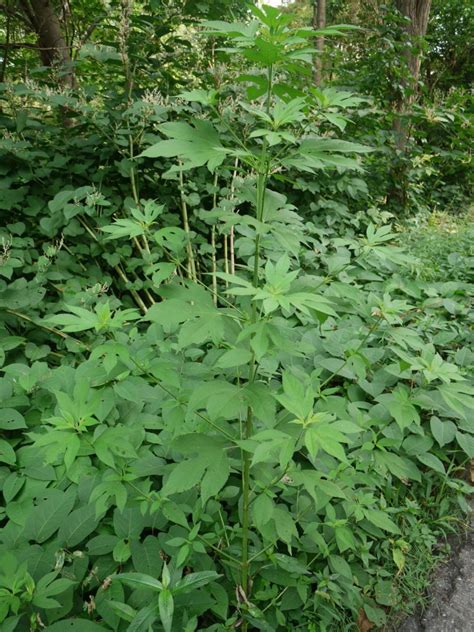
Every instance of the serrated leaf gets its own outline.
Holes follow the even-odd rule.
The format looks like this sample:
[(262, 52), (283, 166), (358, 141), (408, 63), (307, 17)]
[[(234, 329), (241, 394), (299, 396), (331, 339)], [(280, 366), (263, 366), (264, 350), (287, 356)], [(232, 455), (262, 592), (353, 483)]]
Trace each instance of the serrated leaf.
[(226, 150), (221, 143), (218, 133), (210, 122), (204, 120), (194, 119), (192, 125), (182, 122), (166, 123), (160, 126), (160, 130), (171, 139), (158, 142), (142, 152), (141, 156), (154, 158), (161, 157), (178, 157), (183, 161), (179, 168), (185, 170), (206, 165), (211, 172), (225, 160)]

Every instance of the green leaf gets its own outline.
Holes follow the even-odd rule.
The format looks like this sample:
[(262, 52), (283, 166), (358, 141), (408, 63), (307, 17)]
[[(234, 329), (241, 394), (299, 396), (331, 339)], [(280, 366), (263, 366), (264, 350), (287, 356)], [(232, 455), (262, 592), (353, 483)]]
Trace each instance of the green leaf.
[(350, 566), (345, 559), (340, 556), (336, 555), (329, 555), (329, 565), (332, 571), (342, 576), (343, 577), (352, 581), (352, 571)]
[(206, 585), (218, 579), (218, 578), (222, 576), (214, 571), (200, 571), (202, 572), (190, 573), (177, 582), (173, 590), (173, 594), (187, 593)]
[(0, 438), (0, 462), (6, 463), (13, 466), (16, 462), (16, 458), (14, 450), (8, 442)]
[(381, 627), (386, 623), (387, 619), (386, 613), (383, 609), (375, 607), (366, 603), (364, 606), (364, 610), (369, 621), (380, 627)]
[(78, 332), (96, 328), (99, 324), (98, 315), (78, 306), (68, 305), (67, 308), (73, 314), (63, 313), (45, 318), (44, 321), (52, 324), (62, 326), (62, 330), (66, 332)]
[(202, 313), (197, 317), (183, 324), (179, 332), (178, 339), (179, 348), (184, 348), (191, 345), (200, 345), (206, 341), (211, 339), (216, 345), (223, 338), (224, 332), (224, 323), (222, 314), (215, 310), (210, 310)]
[(159, 599), (159, 608), (160, 618), (165, 632), (171, 632), (172, 628), (172, 624), (174, 611), (174, 606), (173, 595), (169, 589), (165, 589), (160, 592)]
[(391, 581), (387, 581), (379, 580), (375, 587), (375, 596), (377, 603), (386, 606), (395, 606), (397, 601), (397, 596), (396, 591), (394, 585)]
[(208, 465), (201, 483), (201, 495), (203, 506), (207, 501), (207, 500), (215, 496), (223, 488), (229, 477), (230, 473), (230, 464), (226, 453), (222, 451), (219, 455), (212, 459), (212, 460)]
[(397, 423), (402, 430), (410, 425), (414, 422), (419, 424), (420, 420), (419, 414), (413, 404), (411, 403), (409, 390), (403, 386), (399, 386), (389, 394), (380, 395), (377, 399), (379, 401), (386, 407)]
[(182, 122), (169, 122), (160, 126), (160, 130), (171, 139), (158, 142), (142, 152), (141, 156), (154, 158), (161, 157), (179, 157), (182, 162), (181, 167), (172, 169), (171, 171), (186, 170), (205, 165), (212, 171), (224, 161), (226, 154), (226, 150), (221, 143), (219, 136), (212, 124), (204, 120), (194, 119), (192, 125)]
[(161, 490), (163, 495), (167, 496), (189, 490), (201, 482), (203, 476), (209, 464), (206, 457), (196, 457), (196, 458), (183, 461), (175, 465)]
[(139, 572), (150, 575), (154, 573), (159, 575), (162, 566), (161, 549), (158, 539), (154, 536), (148, 535), (142, 542), (134, 539), (130, 542), (132, 555), (132, 560), (134, 569)]
[(219, 358), (217, 362), (217, 366), (223, 368), (231, 368), (239, 366), (245, 365), (251, 360), (252, 354), (249, 350), (240, 348), (235, 348), (227, 351)]
[(145, 233), (144, 227), (139, 222), (127, 219), (117, 219), (113, 224), (101, 227), (101, 231), (108, 233), (108, 240), (124, 238), (133, 239), (131, 238), (137, 237)]
[(97, 528), (98, 521), (94, 504), (91, 504), (74, 510), (68, 517), (68, 520), (64, 522), (59, 531), (58, 536), (59, 541), (69, 548), (73, 548), (79, 544)]
[(161, 505), (161, 509), (163, 514), (169, 521), (182, 526), (188, 529), (188, 524), (185, 513), (180, 506), (173, 502), (168, 500)]
[(137, 613), (135, 617), (127, 628), (127, 632), (148, 632), (153, 624), (158, 618), (157, 605), (153, 604), (144, 607)]
[(1, 622), (2, 626), (2, 632), (14, 632), (18, 629), (18, 625), (23, 615), (20, 615), (16, 616), (8, 617)]
[(343, 462), (347, 462), (347, 457), (343, 446), (341, 443), (341, 438), (336, 430), (332, 430), (330, 426), (315, 424), (307, 428), (304, 439), (305, 444), (312, 458), (314, 459), (320, 449)]
[(0, 410), (0, 429), (5, 430), (14, 430), (23, 428), (27, 427), (23, 416), (19, 412), (14, 409), (10, 408), (4, 408)]
[(76, 495), (74, 489), (71, 489), (66, 492), (62, 492), (58, 490), (52, 490), (49, 492), (50, 498), (48, 498), (35, 507), (29, 516), (28, 522), (24, 532), (24, 536), (39, 543), (44, 542), (63, 525), (66, 524), (68, 517), (74, 504)]
[(87, 550), (89, 555), (96, 556), (105, 555), (111, 553), (118, 540), (117, 535), (107, 534), (101, 534), (103, 535), (98, 535), (88, 541), (87, 546)]
[(261, 493), (255, 500), (252, 504), (252, 513), (253, 519), (257, 529), (261, 530), (272, 518), (273, 514), (274, 504), (272, 500), (265, 493)]
[(341, 553), (349, 549), (352, 550), (356, 550), (357, 545), (353, 533), (350, 528), (343, 526), (339, 526), (335, 528), (335, 533), (336, 541), (338, 548)]
[(474, 408), (474, 388), (468, 384), (462, 383), (451, 383), (447, 384), (443, 384), (438, 387), (438, 391), (448, 406), (462, 418), (469, 419), (471, 413)]
[(113, 580), (118, 580), (134, 588), (141, 587), (145, 587), (155, 591), (160, 591), (164, 588), (160, 581), (149, 575), (141, 573), (122, 573), (113, 576)]
[(376, 462), (380, 465), (387, 468), (391, 473), (404, 482), (406, 480), (412, 480), (421, 481), (421, 473), (414, 463), (409, 459), (401, 457), (396, 454), (389, 452), (376, 451), (374, 454)]
[(302, 420), (306, 419), (313, 410), (314, 398), (312, 391), (308, 388), (293, 374), (289, 371), (284, 371), (282, 383), (283, 385), (283, 394), (277, 396), (278, 401), (290, 412), (297, 418)]
[(127, 507), (123, 510), (117, 509), (114, 511), (113, 522), (114, 529), (117, 536), (122, 539), (135, 539), (139, 538), (146, 524), (146, 519), (141, 512), (139, 508), (136, 506), (134, 507)]
[(6, 502), (9, 503), (18, 493), (25, 483), (26, 479), (15, 472), (13, 472), (5, 479), (3, 485), (2, 489), (2, 493)]
[(459, 445), (469, 458), (474, 458), (474, 437), (468, 434), (462, 433), (458, 431), (456, 434), (456, 439)]
[(106, 632), (107, 628), (86, 619), (80, 618), (67, 618), (47, 626), (47, 632)]
[(433, 436), (440, 446), (441, 447), (453, 441), (456, 435), (456, 427), (454, 423), (448, 420), (446, 421), (441, 421), (437, 416), (432, 416), (430, 422), (430, 426)]
[(446, 474), (444, 466), (442, 462), (439, 458), (434, 455), (430, 453), (421, 454), (417, 455), (418, 460), (425, 465), (430, 468), (438, 472), (443, 475)]
[(273, 518), (278, 536), (284, 542), (291, 545), (293, 538), (297, 538), (298, 534), (295, 523), (290, 513), (285, 509), (281, 508), (281, 506), (277, 506), (274, 510)]
[(364, 514), (367, 519), (368, 520), (377, 527), (391, 533), (397, 534), (401, 533), (398, 527), (389, 517), (384, 511), (372, 509), (365, 509)]
[(113, 612), (119, 617), (126, 621), (130, 622), (136, 617), (137, 613), (135, 609), (128, 605), (117, 601), (108, 600), (108, 605)]
[(113, 550), (113, 558), (117, 563), (122, 564), (126, 562), (130, 558), (131, 554), (130, 542), (125, 540), (119, 540), (115, 546)]
[(201, 496), (204, 504), (208, 499), (216, 495), (225, 484), (230, 474), (230, 466), (228, 458), (220, 443), (206, 441), (200, 445), (195, 443), (200, 437), (196, 435), (185, 435), (179, 439), (178, 448), (185, 453), (199, 451), (198, 455), (174, 465), (170, 475), (161, 490), (164, 496), (186, 491), (201, 483)]
[(207, 106), (212, 105), (215, 101), (218, 94), (216, 90), (212, 90), (194, 89), (194, 90), (183, 92), (178, 95), (181, 98), (187, 101), (193, 102), (197, 102)]
[(244, 398), (245, 393), (243, 389), (235, 384), (216, 379), (211, 382), (201, 382), (200, 388), (194, 391), (189, 401), (189, 411), (196, 410), (205, 407), (209, 415), (212, 419), (216, 419), (220, 417), (227, 419), (234, 419), (247, 408)]
[(297, 471), (292, 474), (292, 477), (296, 485), (303, 485), (307, 492), (318, 502), (321, 496), (320, 492), (321, 492), (330, 498), (340, 498), (345, 499), (346, 495), (338, 485), (332, 481), (323, 479), (321, 473), (309, 469)]
[(402, 571), (404, 567), (406, 562), (406, 558), (404, 553), (403, 552), (400, 548), (393, 548), (392, 552), (392, 556), (395, 563), (400, 572), (401, 571)]

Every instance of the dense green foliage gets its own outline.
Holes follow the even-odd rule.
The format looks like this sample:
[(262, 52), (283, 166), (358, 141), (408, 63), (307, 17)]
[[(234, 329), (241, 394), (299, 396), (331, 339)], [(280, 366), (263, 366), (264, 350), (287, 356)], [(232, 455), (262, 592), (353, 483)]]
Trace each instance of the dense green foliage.
[[(180, 2), (78, 3), (78, 28), (72, 31), (77, 88), (60, 86), (50, 68), (29, 71), (27, 82), (20, 79), (21, 68), (35, 66), (29, 47), (5, 64), (1, 98), (6, 133), (1, 141), (0, 236), (0, 627), (6, 632), (48, 629), (52, 632), (242, 630), (346, 631), (368, 622), (381, 628), (393, 612), (410, 608), (414, 587), (410, 580), (422, 559), (430, 559), (437, 539), (461, 526), (470, 488), (463, 473), (474, 454), (473, 252), (472, 221), (448, 215), (468, 205), (468, 92), (464, 84), (441, 98), (433, 93), (411, 111), (415, 132), (404, 155), (392, 147), (389, 74), (400, 65), (399, 15), (377, 24), (394, 48), (386, 57), (376, 52), (377, 30), (368, 37), (346, 26), (329, 26), (325, 32), (334, 83), (311, 86), (313, 32), (288, 13), (223, 2)], [(395, 172), (405, 178), (406, 208), (387, 200)], [(458, 32), (445, 26), (443, 50), (459, 50)], [(337, 2), (333, 17), (346, 21), (347, 5)], [(79, 46), (93, 22), (99, 23), (90, 43)], [(455, 73), (464, 83), (469, 69), (456, 57), (464, 70)], [(373, 86), (376, 74), (387, 79), (387, 85)], [(12, 19), (10, 36), (23, 28)]]

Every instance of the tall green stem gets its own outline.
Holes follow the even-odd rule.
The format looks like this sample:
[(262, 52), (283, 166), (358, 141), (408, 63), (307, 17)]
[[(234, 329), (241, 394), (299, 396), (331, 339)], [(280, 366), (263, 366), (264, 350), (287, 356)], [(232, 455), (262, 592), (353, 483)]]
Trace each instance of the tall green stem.
[[(247, 451), (242, 451), (243, 466), (242, 471), (242, 540), (241, 563), (241, 586), (244, 594), (247, 599), (250, 591), (249, 562), (250, 511), (250, 499), (251, 491), (250, 478), (251, 456)], [(263, 143), (257, 172), (256, 187), (256, 219), (260, 222), (264, 222), (264, 211), (266, 190), (269, 168), (268, 144), (265, 138)], [(253, 275), (253, 286), (258, 289), (259, 283), (260, 253), (260, 233), (256, 231), (255, 240), (255, 245)], [(248, 439), (253, 435), (253, 410), (249, 405), (247, 412), (243, 433), (243, 438)], [(265, 107), (268, 114), (271, 108), (273, 69), (271, 65), (268, 69), (268, 84)], [(249, 364), (248, 382), (252, 384), (255, 380), (257, 371), (257, 364), (254, 352)], [(251, 321), (254, 325), (258, 319), (257, 304), (253, 300), (251, 311)], [(248, 624), (245, 619), (242, 624), (243, 632), (248, 631)]]

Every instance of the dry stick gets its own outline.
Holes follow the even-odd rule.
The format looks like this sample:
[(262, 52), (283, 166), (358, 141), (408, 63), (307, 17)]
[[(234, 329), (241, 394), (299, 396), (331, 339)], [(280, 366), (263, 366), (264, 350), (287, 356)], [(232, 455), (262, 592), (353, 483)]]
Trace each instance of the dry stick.
[[(128, 127), (129, 135), (129, 154), (132, 165), (130, 171), (130, 179), (132, 191), (132, 196), (138, 209), (141, 207), (136, 180), (135, 173), (135, 167), (133, 166), (134, 154), (134, 144), (129, 123), (127, 123)], [(144, 233), (141, 237), (144, 246), (141, 246), (137, 238), (133, 236), (133, 240), (139, 250), (141, 255), (143, 256), (143, 248), (147, 254), (151, 254), (149, 245), (148, 240)]]
[[(148, 308), (145, 304), (140, 296), (136, 290), (130, 288), (130, 293), (131, 293), (135, 301), (140, 308), (144, 315), (148, 312)], [(93, 230), (89, 227), (86, 221), (78, 214), (78, 218), (80, 222), (87, 231), (96, 242), (100, 242), (99, 241)], [(113, 268), (126, 284), (130, 284), (130, 281), (124, 272), (123, 272), (117, 264)]]
[[(234, 239), (234, 226), (232, 225), (230, 229), (230, 234), (229, 238), (230, 246), (230, 270), (231, 274), (235, 274), (235, 262)], [(234, 199), (235, 185), (235, 180), (237, 176), (237, 173), (239, 161), (236, 157), (234, 165), (234, 170), (231, 181), (230, 192), (230, 200)]]
[[(190, 238), (190, 231), (188, 214), (186, 200), (185, 202), (184, 181), (182, 168), (179, 168), (179, 182), (181, 206), (183, 224), (183, 228), (186, 234), (187, 240), (188, 266), (188, 278), (195, 281), (197, 280), (196, 269), (192, 244)], [(182, 166), (181, 160), (179, 163)]]
[[(217, 295), (218, 300), (240, 314), (242, 318), (237, 320), (241, 320), (246, 317), (244, 313), (233, 303), (227, 299), (218, 292)], [(181, 272), (180, 268), (186, 269), (179, 261), (175, 260), (170, 256), (171, 262), (176, 265), (176, 269), (177, 273), (181, 276), (180, 272)], [(201, 286), (205, 289), (209, 290), (208, 286), (204, 282), (197, 278), (196, 283)], [(227, 315), (232, 318), (228, 313)]]
[(231, 274), (235, 274), (235, 265), (234, 244), (234, 226), (231, 226), (230, 229), (229, 239), (230, 261), (230, 272)]
[(213, 302), (216, 307), (217, 305), (217, 271), (216, 248), (216, 243), (215, 234), (216, 232), (215, 225), (212, 225), (211, 230), (211, 238), (212, 260), (212, 292)]
[[(121, 56), (124, 69), (127, 87), (127, 103), (129, 108), (132, 102), (132, 93), (134, 82), (134, 73), (135, 67), (131, 68), (127, 47), (130, 30), (130, 17), (132, 6), (129, 0), (123, 0), (122, 5), (122, 21), (120, 25), (120, 32), (119, 43)], [(141, 208), (135, 172), (134, 162), (134, 145), (132, 132), (130, 126), (130, 120), (127, 118), (127, 126), (129, 141), (129, 157), (131, 162), (130, 175), (130, 180), (133, 198), (138, 208)], [(146, 236), (142, 235), (143, 246), (148, 254), (151, 254)], [(142, 255), (142, 250), (137, 239), (133, 238), (134, 242)], [(151, 298), (152, 303), (156, 302)], [(149, 293), (147, 293), (150, 299)]]
[[(218, 306), (217, 305), (217, 269), (216, 246), (216, 228), (214, 223), (211, 228), (211, 238), (212, 260), (212, 292), (214, 305)], [(215, 210), (217, 205), (217, 195), (218, 175), (216, 170), (214, 178), (213, 206), (213, 210)]]
[[(141, 310), (143, 314), (147, 314), (148, 308), (145, 304), (140, 296), (136, 290), (130, 289), (131, 294), (135, 299)], [(114, 268), (122, 279), (125, 284), (130, 284), (130, 281), (123, 270), (122, 270), (118, 264)]]
[[(229, 274), (228, 250), (228, 241), (227, 236), (228, 235), (224, 234), (223, 244), (224, 248), (224, 269), (226, 274)], [(225, 285), (226, 283), (226, 288), (228, 287), (228, 283), (226, 279)]]
[(234, 564), (236, 568), (240, 568), (240, 561), (236, 558), (215, 546), (208, 541), (202, 536), (198, 534), (197, 533), (197, 537), (208, 546), (215, 551), (220, 555), (227, 558), (230, 562)]
[(5, 309), (6, 312), (34, 325), (58, 336), (66, 340), (69, 340), (83, 346), (85, 349), (90, 350), (89, 345), (55, 328), (47, 326), (37, 322), (27, 315), (12, 309)]
[(156, 303), (155, 299), (153, 297), (150, 292), (147, 288), (143, 288), (144, 293), (145, 293), (149, 300), (152, 305)]

